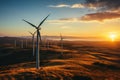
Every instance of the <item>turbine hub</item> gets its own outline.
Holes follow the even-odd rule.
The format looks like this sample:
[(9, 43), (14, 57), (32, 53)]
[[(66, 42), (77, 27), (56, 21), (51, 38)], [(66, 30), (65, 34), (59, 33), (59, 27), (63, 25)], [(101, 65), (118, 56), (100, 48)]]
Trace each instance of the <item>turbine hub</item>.
[(37, 28), (40, 30), (41, 30), (41, 28)]

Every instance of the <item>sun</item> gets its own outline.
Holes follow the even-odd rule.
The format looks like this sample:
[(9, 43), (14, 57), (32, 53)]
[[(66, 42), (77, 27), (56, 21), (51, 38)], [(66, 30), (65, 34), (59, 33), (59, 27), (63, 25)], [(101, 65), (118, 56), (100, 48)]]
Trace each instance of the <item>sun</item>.
[(109, 36), (112, 41), (116, 41), (115, 40), (117, 36), (117, 34), (116, 33), (112, 33), (112, 31), (109, 35)]

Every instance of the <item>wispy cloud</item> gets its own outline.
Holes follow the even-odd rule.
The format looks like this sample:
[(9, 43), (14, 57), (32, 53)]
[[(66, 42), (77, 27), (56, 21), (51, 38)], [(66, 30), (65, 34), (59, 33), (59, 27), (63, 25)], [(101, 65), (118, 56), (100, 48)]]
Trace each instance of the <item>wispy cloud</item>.
[(102, 13), (97, 13), (87, 14), (81, 17), (81, 20), (86, 21), (91, 21), (95, 20), (98, 21), (102, 21), (107, 20), (116, 19), (120, 18), (120, 14), (118, 13), (104, 12), (100, 12)]
[(120, 0), (85, 0), (87, 1), (83, 4), (88, 7), (89, 7), (93, 8), (92, 7), (97, 9), (98, 12), (94, 13), (87, 14), (81, 17), (81, 20), (86, 21), (94, 21), (92, 20), (101, 21), (107, 20), (116, 19), (120, 18)]
[(101, 11), (119, 11), (120, 13), (120, 0), (86, 0), (86, 3), (85, 3), (89, 8), (91, 6), (96, 7)]
[(61, 23), (68, 22), (73, 22), (88, 21), (99, 21), (99, 22), (107, 20), (119, 19), (120, 17), (120, 0), (86, 0), (86, 2), (82, 3), (72, 4), (70, 5), (66, 4), (62, 4), (49, 6), (49, 7), (64, 8), (64, 7), (71, 8), (84, 8), (95, 9), (96, 11), (96, 13), (89, 13), (88, 15), (88, 13), (82, 16), (83, 17), (69, 18), (64, 18), (57, 20), (52, 21), (54, 22), (58, 22), (56, 23), (63, 22)]
[(60, 8), (65, 7), (70, 7), (70, 5), (64, 4), (61, 4), (57, 5), (49, 5), (48, 7)]
[(84, 5), (82, 4), (73, 4), (73, 6), (72, 4), (70, 8), (84, 8)]
[(97, 12), (99, 13), (95, 13), (87, 14), (81, 17), (67, 18), (63, 18), (56, 20), (51, 20), (47, 22), (54, 23), (66, 23), (79, 22), (84, 22), (85, 21), (86, 22), (91, 21), (95, 21), (102, 22), (107, 20), (120, 19), (120, 13), (117, 13), (113, 12), (115, 13), (111, 12)]
[(54, 20), (49, 20), (48, 23), (53, 23), (57, 24), (62, 23), (69, 23), (78, 22), (79, 21), (78, 18), (60, 18), (62, 19)]
[(86, 2), (82, 3), (77, 3), (69, 5), (70, 4), (60, 4), (54, 5), (50, 5), (47, 7), (61, 8), (66, 8), (64, 7), (69, 8), (83, 8), (96, 9), (100, 11), (116, 11), (114, 12), (118, 11), (117, 12), (119, 11), (120, 13), (120, 0), (86, 0)]
[(64, 7), (69, 8), (84, 8), (84, 5), (80, 3), (81, 4), (71, 4), (73, 5), (63, 4), (54, 5), (50, 5), (47, 7), (59, 8), (66, 8)]
[(95, 4), (88, 3), (90, 4), (82, 3), (76, 3), (74, 4), (69, 5), (67, 4), (62, 4), (54, 5), (50, 5), (47, 7), (58, 8), (83, 8), (96, 9), (97, 7), (97, 5)]

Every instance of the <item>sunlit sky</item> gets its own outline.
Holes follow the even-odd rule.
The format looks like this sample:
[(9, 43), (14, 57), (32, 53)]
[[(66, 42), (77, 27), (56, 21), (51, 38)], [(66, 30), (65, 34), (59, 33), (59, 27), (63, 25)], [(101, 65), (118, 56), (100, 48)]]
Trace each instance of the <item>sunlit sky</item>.
[[(117, 36), (119, 36), (120, 32), (120, 6), (116, 5), (119, 4), (120, 4), (120, 1), (118, 0), (74, 0), (0, 0), (0, 36), (29, 36), (31, 35), (27, 32), (29, 31), (33, 32), (36, 30), (35, 29), (23, 21), (21, 20), (24, 19), (36, 25), (37, 26), (49, 13), (51, 14), (41, 27), (41, 34), (44, 35), (53, 36), (57, 36), (61, 33), (65, 36), (85, 37), (104, 37), (108, 35), (113, 32), (116, 33)], [(111, 6), (107, 4), (113, 3), (113, 5)], [(95, 2), (98, 1), (100, 2)], [(101, 4), (104, 3), (106, 4)]]

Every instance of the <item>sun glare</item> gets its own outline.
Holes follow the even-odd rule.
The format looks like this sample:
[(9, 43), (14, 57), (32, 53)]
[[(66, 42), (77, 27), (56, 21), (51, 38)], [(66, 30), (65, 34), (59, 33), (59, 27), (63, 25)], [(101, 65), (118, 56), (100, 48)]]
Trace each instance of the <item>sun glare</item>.
[(109, 36), (112, 41), (116, 41), (115, 40), (117, 36), (117, 34), (115, 33), (110, 33)]

